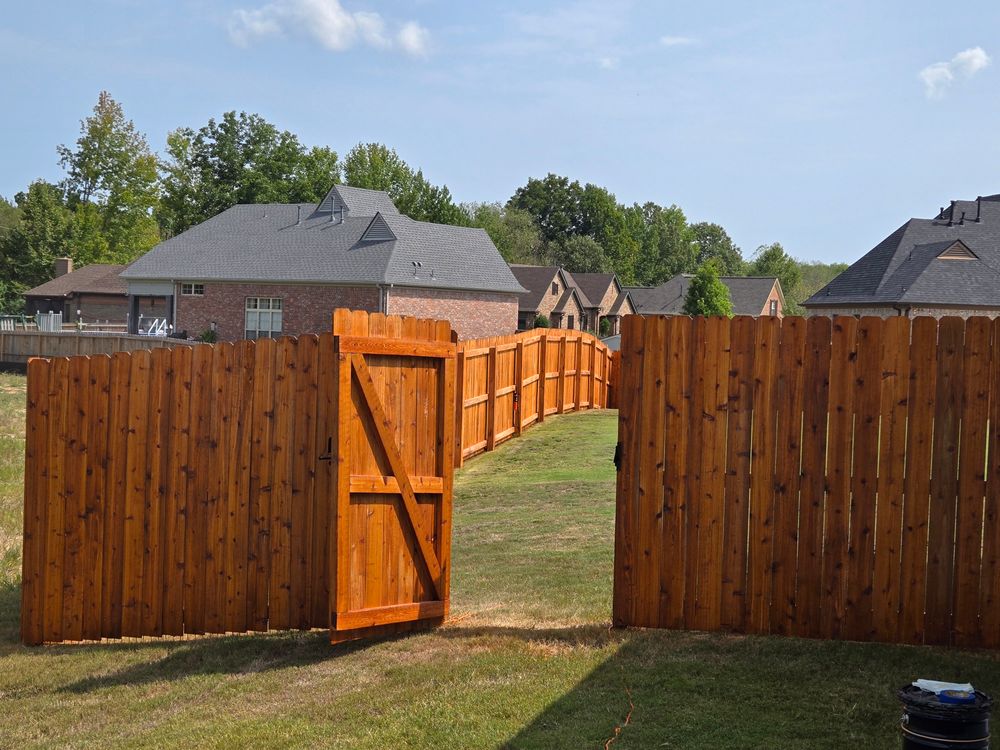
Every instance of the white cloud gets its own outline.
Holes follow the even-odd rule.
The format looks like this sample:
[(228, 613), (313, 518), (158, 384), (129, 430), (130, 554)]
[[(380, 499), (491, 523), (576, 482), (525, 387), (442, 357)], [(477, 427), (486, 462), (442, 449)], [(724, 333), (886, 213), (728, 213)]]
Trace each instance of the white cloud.
[(619, 64), (620, 60), (616, 57), (598, 57), (598, 63), (601, 68), (607, 70), (611, 70), (617, 68)]
[(415, 22), (407, 22), (400, 30), (397, 36), (397, 40), (400, 47), (409, 54), (416, 56), (426, 56), (429, 46), (429, 31)]
[(258, 8), (235, 10), (230, 17), (228, 31), (232, 41), (241, 46), (248, 46), (259, 39), (271, 36), (309, 36), (329, 50), (339, 52), (350, 48), (359, 41), (377, 49), (388, 49), (397, 46), (405, 53), (415, 56), (424, 56), (429, 46), (429, 31), (412, 20), (404, 23), (394, 38), (386, 32), (386, 24), (380, 14), (372, 12), (351, 12), (344, 9), (339, 0), (275, 0)]
[(924, 83), (926, 96), (931, 99), (941, 98), (958, 76), (970, 78), (991, 64), (991, 58), (980, 46), (959, 52), (949, 62), (937, 62), (926, 67), (918, 73), (920, 80)]
[(664, 35), (660, 39), (660, 44), (667, 47), (686, 46), (696, 44), (698, 40), (692, 37)]

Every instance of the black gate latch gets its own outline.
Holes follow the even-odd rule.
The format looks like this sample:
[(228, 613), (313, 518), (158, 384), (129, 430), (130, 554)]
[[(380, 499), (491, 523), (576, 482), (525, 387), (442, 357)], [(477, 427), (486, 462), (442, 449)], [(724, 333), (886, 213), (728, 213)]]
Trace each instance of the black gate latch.
[(616, 468), (616, 471), (620, 472), (621, 468), (622, 452), (622, 444), (623, 443), (619, 442), (616, 444), (613, 462)]

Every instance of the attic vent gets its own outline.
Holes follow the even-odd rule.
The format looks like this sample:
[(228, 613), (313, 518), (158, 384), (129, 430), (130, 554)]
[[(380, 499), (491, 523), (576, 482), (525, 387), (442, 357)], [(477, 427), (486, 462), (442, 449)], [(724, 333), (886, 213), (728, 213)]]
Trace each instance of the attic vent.
[(395, 236), (381, 215), (377, 213), (367, 228), (361, 238), (361, 242), (378, 242), (396, 240)]
[(955, 242), (936, 257), (940, 259), (953, 260), (960, 260), (977, 259), (977, 257), (963, 242)]

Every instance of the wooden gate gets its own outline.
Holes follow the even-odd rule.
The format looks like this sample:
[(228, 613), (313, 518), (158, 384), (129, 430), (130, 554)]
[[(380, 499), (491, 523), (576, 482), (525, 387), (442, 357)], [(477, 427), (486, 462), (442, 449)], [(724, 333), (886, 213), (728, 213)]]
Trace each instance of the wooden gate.
[(22, 640), (28, 644), (110, 638), (330, 627), (333, 642), (439, 622), (447, 612), (455, 394), (455, 346), (447, 323), (338, 311), (334, 334), (80, 357), (29, 362), (22, 595)]
[(333, 326), (338, 339), (338, 456), (336, 591), (331, 636), (336, 641), (442, 621), (448, 612), (454, 428), (456, 346), (448, 323), (394, 318), (338, 311)]

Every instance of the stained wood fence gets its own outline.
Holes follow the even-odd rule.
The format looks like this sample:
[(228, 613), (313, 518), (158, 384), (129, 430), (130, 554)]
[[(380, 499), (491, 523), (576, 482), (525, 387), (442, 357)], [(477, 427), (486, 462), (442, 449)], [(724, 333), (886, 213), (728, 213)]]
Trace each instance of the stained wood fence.
[(460, 394), (456, 422), (456, 460), (459, 467), (464, 459), (485, 451), (490, 451), (503, 442), (520, 435), (522, 431), (552, 415), (590, 408), (607, 408), (610, 396), (611, 353), (599, 339), (585, 332), (556, 329), (537, 329), (509, 336), (460, 342), (457, 363)]
[(622, 462), (618, 480), (613, 618), (617, 624), (897, 642), (1000, 647), (1000, 322), (982, 318), (891, 318), (643, 318), (633, 316), (623, 320), (620, 420)]
[(107, 638), (330, 627), (333, 641), (440, 622), (448, 610), (455, 397), (455, 345), (448, 323), (337, 311), (333, 334), (29, 362), (22, 600), (22, 639), (27, 644)]

